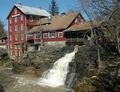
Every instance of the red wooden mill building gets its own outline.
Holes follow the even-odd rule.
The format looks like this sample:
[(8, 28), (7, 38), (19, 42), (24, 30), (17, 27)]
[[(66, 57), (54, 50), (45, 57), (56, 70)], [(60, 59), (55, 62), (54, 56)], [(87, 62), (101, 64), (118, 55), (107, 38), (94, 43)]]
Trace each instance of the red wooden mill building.
[(70, 13), (53, 16), (49, 16), (51, 15), (45, 10), (22, 5), (20, 4), (15, 4), (9, 14), (7, 18), (8, 18), (8, 49), (11, 56), (19, 56), (28, 50), (28, 46), (45, 46), (64, 46), (67, 44), (81, 44), (82, 40), (83, 34), (84, 33), (91, 28), (90, 22), (85, 22), (85, 21), (81, 14), (76, 12), (70, 12)]
[(29, 29), (34, 25), (31, 25), (35, 23), (33, 22), (37, 22), (39, 19), (49, 17), (47, 16), (51, 16), (50, 15), (47, 11), (43, 9), (35, 8), (27, 6), (25, 6), (21, 4), (15, 4), (12, 9), (8, 15), (7, 20), (8, 18), (8, 48), (10, 55), (15, 56), (13, 55), (18, 56), (19, 56), (23, 53), (25, 52), (25, 44), (27, 40), (26, 32), (30, 30)]

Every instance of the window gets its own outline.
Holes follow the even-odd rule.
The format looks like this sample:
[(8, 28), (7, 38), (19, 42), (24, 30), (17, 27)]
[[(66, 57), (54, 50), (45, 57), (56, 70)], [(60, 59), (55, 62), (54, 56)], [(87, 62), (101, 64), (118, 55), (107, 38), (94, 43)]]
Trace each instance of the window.
[(17, 9), (16, 10), (15, 8), (14, 13), (17, 14)]
[(15, 17), (15, 24), (17, 21), (17, 17)]
[(23, 15), (21, 15), (21, 21), (23, 21)]
[(37, 33), (36, 36), (36, 38), (41, 38), (41, 33)]
[(33, 16), (30, 16), (30, 22), (33, 22)]
[(12, 30), (11, 25), (9, 29), (11, 33)]
[(15, 49), (17, 49), (17, 45), (15, 45)]
[(43, 38), (47, 38), (48, 37), (47, 33), (43, 33)]
[(12, 36), (10, 34), (10, 42), (12, 40)]
[(58, 38), (62, 38), (63, 36), (63, 32), (58, 32)]
[(15, 40), (18, 41), (18, 35), (16, 34), (15, 36)]
[(49, 32), (49, 38), (56, 38), (56, 32), (54, 30), (53, 32)]
[(21, 24), (21, 30), (23, 30), (23, 24)]
[(15, 31), (19, 30), (18, 29), (18, 26), (16, 24), (15, 26)]

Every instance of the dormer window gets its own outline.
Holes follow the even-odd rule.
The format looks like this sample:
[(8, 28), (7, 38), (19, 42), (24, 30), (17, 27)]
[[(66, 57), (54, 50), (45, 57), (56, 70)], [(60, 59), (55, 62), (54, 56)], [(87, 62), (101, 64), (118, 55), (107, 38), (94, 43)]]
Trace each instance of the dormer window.
[(33, 16), (30, 16), (30, 22), (33, 22)]

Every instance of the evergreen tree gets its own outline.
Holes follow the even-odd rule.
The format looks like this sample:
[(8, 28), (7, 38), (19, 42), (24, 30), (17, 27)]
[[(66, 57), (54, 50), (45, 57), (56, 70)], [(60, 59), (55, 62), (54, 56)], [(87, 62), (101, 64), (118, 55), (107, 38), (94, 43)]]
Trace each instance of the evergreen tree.
[(49, 6), (49, 10), (50, 14), (54, 16), (54, 15), (58, 15), (59, 14), (59, 10), (57, 4), (55, 0), (52, 0)]

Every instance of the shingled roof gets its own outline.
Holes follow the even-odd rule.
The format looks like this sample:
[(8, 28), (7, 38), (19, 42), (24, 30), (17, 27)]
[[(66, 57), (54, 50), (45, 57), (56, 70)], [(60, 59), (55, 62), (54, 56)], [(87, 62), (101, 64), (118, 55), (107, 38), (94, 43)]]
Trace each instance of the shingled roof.
[(69, 13), (65, 15), (62, 15), (52, 16), (52, 20), (50, 24), (49, 23), (48, 21), (48, 24), (48, 25), (42, 25), (42, 23), (45, 24), (43, 23), (47, 23), (47, 22), (45, 22), (49, 20), (45, 18), (46, 19), (41, 19), (38, 24), (40, 25), (35, 27), (34, 27), (28, 32), (30, 33), (38, 31), (42, 31), (40, 30), (45, 31), (51, 31), (55, 30), (66, 29), (68, 26), (69, 28), (69, 26), (79, 14), (80, 13), (73, 12), (71, 13)]
[(87, 30), (92, 28), (92, 26), (91, 22), (85, 22), (81, 23), (77, 23), (71, 26), (67, 29), (66, 28), (65, 32), (71, 31), (74, 31)]

